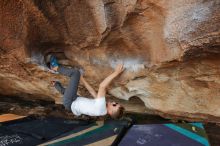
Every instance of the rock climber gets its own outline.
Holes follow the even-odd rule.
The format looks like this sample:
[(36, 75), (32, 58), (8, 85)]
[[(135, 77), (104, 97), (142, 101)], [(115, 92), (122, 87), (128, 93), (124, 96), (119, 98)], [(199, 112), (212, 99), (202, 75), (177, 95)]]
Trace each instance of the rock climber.
[[(115, 78), (121, 74), (124, 70), (123, 65), (121, 64), (117, 65), (113, 73), (112, 73), (101, 82), (99, 86), (98, 93), (96, 93), (96, 92), (86, 80), (83, 76), (83, 70), (79, 69), (81, 70), (66, 67), (59, 65), (57, 60), (55, 56), (51, 55), (50, 54), (49, 61), (49, 65), (50, 69), (63, 75), (70, 77), (69, 85), (65, 88), (62, 86), (60, 82), (56, 81), (52, 81), (52, 85), (62, 94), (63, 94), (63, 104), (66, 110), (72, 111), (74, 115), (79, 116), (79, 115), (100, 116), (109, 115), (113, 118), (116, 119), (120, 118), (123, 114), (124, 108), (123, 106), (116, 102), (114, 102), (106, 101), (106, 96), (107, 88), (114, 78)], [(93, 97), (94, 98), (89, 98), (78, 96), (77, 93), (79, 82), (81, 80), (83, 84), (89, 92)]]

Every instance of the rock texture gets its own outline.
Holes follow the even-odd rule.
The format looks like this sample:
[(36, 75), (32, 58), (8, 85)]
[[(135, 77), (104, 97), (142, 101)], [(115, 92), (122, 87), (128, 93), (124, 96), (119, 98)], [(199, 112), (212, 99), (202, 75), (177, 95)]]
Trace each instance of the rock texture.
[[(149, 112), (170, 118), (174, 118), (220, 122), (220, 58), (220, 4), (219, 0), (208, 0), (210, 1), (199, 0), (89, 0), (1, 0), (0, 5), (0, 91), (1, 95), (20, 96), (26, 98), (37, 98), (45, 100), (55, 100), (57, 103), (62, 101), (60, 95), (49, 84), (51, 80), (58, 79), (67, 84), (68, 79), (59, 75), (53, 74), (47, 70), (44, 59), (50, 52), (58, 57), (61, 64), (71, 66), (83, 67), (86, 73), (85, 76), (93, 86), (97, 88), (101, 80), (110, 73), (117, 63), (124, 63), (126, 70), (122, 76), (115, 81), (109, 89), (109, 95), (122, 99), (122, 103), (127, 107), (128, 111), (145, 112)], [(139, 98), (144, 102), (130, 101), (126, 101), (132, 98)], [(87, 93), (81, 85), (79, 93), (86, 95)]]

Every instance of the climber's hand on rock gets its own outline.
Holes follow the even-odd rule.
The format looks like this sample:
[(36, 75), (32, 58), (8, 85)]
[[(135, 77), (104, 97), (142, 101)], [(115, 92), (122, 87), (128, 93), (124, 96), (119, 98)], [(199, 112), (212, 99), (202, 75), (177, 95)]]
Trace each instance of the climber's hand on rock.
[(123, 64), (118, 64), (116, 67), (114, 72), (118, 75), (119, 74), (123, 72), (124, 71), (124, 67)]

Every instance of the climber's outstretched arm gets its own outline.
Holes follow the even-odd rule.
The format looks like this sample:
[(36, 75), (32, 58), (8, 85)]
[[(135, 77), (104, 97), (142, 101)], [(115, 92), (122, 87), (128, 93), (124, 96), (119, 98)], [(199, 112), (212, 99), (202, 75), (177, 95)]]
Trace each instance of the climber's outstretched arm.
[(106, 90), (108, 86), (109, 86), (113, 79), (117, 77), (118, 75), (124, 71), (123, 64), (119, 64), (115, 69), (115, 71), (103, 80), (100, 84), (98, 92), (97, 98), (105, 97), (106, 95)]

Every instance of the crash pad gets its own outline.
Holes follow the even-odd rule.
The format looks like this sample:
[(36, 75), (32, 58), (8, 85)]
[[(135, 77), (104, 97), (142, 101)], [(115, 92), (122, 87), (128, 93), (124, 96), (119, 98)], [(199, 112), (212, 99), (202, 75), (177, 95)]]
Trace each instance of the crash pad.
[(203, 123), (184, 123), (176, 124), (171, 123), (167, 124), (155, 124), (137, 125), (133, 125), (129, 130), (127, 133), (123, 138), (119, 144), (119, 146), (140, 146), (138, 145), (145, 146), (175, 146), (208, 146), (210, 145), (204, 128), (202, 124)]
[(79, 131), (84, 130), (82, 129), (87, 129), (92, 123), (88, 121), (74, 120), (69, 120), (61, 118), (30, 118), (28, 117), (23, 120), (15, 120), (6, 124), (3, 123), (0, 127), (0, 145), (15, 146), (20, 146), (18, 145), (25, 146), (35, 146), (39, 144), (43, 143), (54, 138), (72, 130)]
[(75, 145), (79, 146), (83, 145), (90, 146), (112, 145), (120, 134), (123, 133), (124, 129), (128, 128), (130, 124), (129, 122), (125, 121), (121, 121), (117, 120), (119, 121), (107, 121), (103, 123), (104, 122), (96, 122), (93, 126), (78, 132), (74, 131), (74, 130), (66, 134), (51, 141), (42, 144), (39, 146), (66, 146)]

